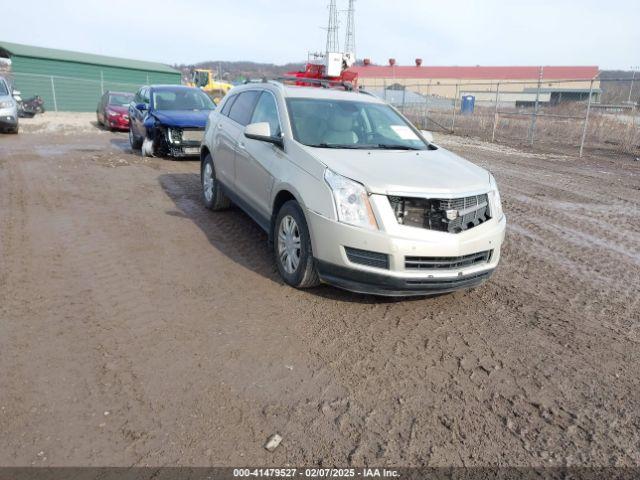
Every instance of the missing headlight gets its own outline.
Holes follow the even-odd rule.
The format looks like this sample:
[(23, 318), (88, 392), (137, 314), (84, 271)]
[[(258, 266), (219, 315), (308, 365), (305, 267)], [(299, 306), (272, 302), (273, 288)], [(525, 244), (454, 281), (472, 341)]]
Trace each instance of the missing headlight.
[(180, 144), (182, 141), (182, 137), (183, 131), (180, 129), (169, 128), (171, 129), (168, 129), (168, 139), (169, 143), (174, 144)]

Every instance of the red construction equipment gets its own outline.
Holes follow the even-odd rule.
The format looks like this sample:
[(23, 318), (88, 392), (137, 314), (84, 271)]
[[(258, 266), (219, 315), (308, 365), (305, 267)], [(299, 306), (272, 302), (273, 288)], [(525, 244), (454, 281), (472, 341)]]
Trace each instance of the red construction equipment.
[(338, 76), (325, 75), (326, 67), (324, 63), (315, 63), (309, 62), (303, 71), (295, 71), (286, 73), (283, 80), (287, 80), (294, 81), (296, 85), (303, 86), (320, 86), (329, 87), (342, 86), (351, 89), (357, 89), (358, 74), (356, 72), (348, 71), (345, 63)]

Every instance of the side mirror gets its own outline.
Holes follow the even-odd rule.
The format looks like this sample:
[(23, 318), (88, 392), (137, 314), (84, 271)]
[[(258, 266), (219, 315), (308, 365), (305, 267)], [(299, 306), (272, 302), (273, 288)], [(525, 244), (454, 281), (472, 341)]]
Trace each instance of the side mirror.
[(245, 137), (256, 140), (270, 143), (283, 147), (283, 139), (279, 136), (272, 136), (270, 126), (268, 122), (258, 122), (246, 126), (244, 132)]
[(14, 89), (12, 93), (12, 94), (15, 98), (15, 96), (20, 96), (21, 94), (22, 93), (18, 90), (16, 90)]
[(139, 103), (135, 105), (135, 108), (141, 111), (143, 111), (147, 110), (147, 107), (145, 103)]
[(433, 136), (432, 132), (424, 130), (421, 130), (420, 132), (425, 140), (430, 143), (433, 143)]

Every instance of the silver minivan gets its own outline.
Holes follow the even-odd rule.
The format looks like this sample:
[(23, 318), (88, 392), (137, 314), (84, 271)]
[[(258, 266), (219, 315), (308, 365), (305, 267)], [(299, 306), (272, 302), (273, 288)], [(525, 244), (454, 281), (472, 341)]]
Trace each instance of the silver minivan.
[(211, 211), (226, 208), (233, 202), (245, 211), (266, 231), (273, 246), (277, 267), (285, 283), (298, 288), (311, 287), (323, 282), (351, 291), (391, 296), (438, 294), (476, 286), (487, 280), (498, 265), (506, 223), (496, 182), (491, 173), (434, 144), (429, 133), (420, 131), (392, 107), (374, 96), (361, 92), (267, 82), (240, 86), (232, 89), (209, 117), (201, 150), (201, 177), (204, 203)]
[(12, 133), (18, 133), (19, 129), (18, 110), (17, 102), (14, 98), (14, 93), (9, 83), (5, 78), (0, 76), (0, 131), (8, 131)]

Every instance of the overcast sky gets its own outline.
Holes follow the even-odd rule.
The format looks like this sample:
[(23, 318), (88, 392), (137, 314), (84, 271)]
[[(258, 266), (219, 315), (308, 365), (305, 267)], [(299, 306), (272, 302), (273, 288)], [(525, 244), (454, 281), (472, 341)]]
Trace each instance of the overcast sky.
[[(640, 64), (640, 0), (447, 0), (356, 0), (356, 41), (358, 58), (369, 57), (376, 63), (385, 63), (390, 56), (396, 58), (399, 64), (412, 64), (415, 57), (422, 57), (426, 65), (597, 65), (604, 69), (626, 69)], [(152, 0), (62, 0), (22, 0), (3, 2), (0, 40), (167, 63), (191, 63), (208, 60), (248, 60), (281, 64), (306, 59), (307, 51), (324, 50), (328, 13), (326, 0)], [(338, 0), (338, 9), (345, 10), (348, 0)], [(341, 29), (340, 42), (344, 42), (344, 33)], [(341, 12), (341, 24), (346, 23)]]

